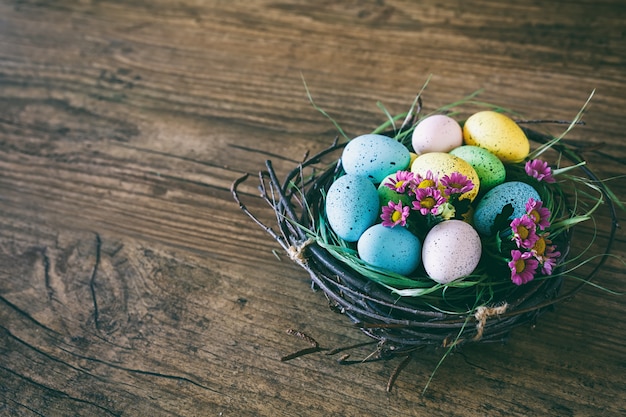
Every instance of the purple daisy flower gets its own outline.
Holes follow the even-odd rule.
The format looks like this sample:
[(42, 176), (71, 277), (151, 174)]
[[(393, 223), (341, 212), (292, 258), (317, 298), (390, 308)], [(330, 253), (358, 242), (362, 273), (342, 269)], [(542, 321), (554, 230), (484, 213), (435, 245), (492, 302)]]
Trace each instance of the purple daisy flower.
[(393, 190), (399, 193), (404, 193), (408, 189), (410, 190), (413, 183), (415, 177), (413, 173), (409, 171), (397, 171), (394, 177), (389, 178), (387, 182), (386, 181), (384, 185)]
[(551, 169), (546, 162), (538, 159), (528, 161), (525, 165), (525, 170), (528, 175), (533, 177), (539, 181), (544, 181), (547, 183), (554, 183), (555, 179), (553, 178)]
[(542, 267), (541, 272), (545, 275), (552, 275), (553, 269), (556, 265), (557, 259), (561, 254), (556, 249), (556, 245), (550, 245), (552, 242), (547, 238), (547, 234), (539, 238), (535, 244), (531, 249), (531, 252), (536, 259), (538, 260)]
[(543, 207), (542, 201), (530, 198), (526, 204), (525, 208), (528, 215), (533, 219), (534, 223), (538, 226), (540, 230), (544, 230), (550, 226), (549, 219), (551, 214), (548, 208)]
[(440, 181), (441, 184), (444, 188), (444, 195), (450, 196), (456, 194), (463, 194), (468, 192), (472, 190), (474, 186), (473, 182), (464, 175), (458, 172), (453, 172), (452, 174), (443, 176)]
[(536, 225), (532, 218), (529, 215), (525, 214), (520, 217), (513, 220), (510, 224), (513, 239), (516, 243), (518, 247), (528, 249), (533, 247), (539, 238), (536, 232)]
[(415, 183), (417, 189), (434, 188), (438, 188), (438, 180), (436, 176), (429, 169), (424, 177), (419, 174), (415, 174)]
[(428, 188), (416, 188), (415, 201), (412, 202), (412, 208), (417, 211), (420, 211), (421, 215), (433, 214), (437, 214), (440, 205), (444, 204), (446, 200), (437, 188), (430, 187)]
[(533, 280), (538, 266), (538, 261), (532, 257), (531, 252), (522, 252), (518, 250), (511, 250), (511, 260), (508, 264), (511, 271), (511, 279), (514, 284), (519, 286)]
[(388, 227), (393, 227), (397, 225), (404, 226), (406, 225), (406, 221), (409, 215), (410, 211), (410, 206), (403, 206), (401, 201), (397, 202), (389, 201), (387, 206), (383, 206), (382, 209), (381, 220), (382, 218), (382, 225)]

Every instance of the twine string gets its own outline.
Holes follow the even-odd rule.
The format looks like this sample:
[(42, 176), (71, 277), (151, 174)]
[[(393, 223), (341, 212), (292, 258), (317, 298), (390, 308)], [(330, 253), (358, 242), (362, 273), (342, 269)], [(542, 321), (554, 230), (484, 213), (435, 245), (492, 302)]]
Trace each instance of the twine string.
[(286, 250), (291, 260), (297, 263), (302, 264), (306, 263), (306, 259), (304, 255), (304, 251), (308, 245), (316, 241), (314, 238), (310, 238), (305, 241), (296, 246), (297, 245), (292, 245)]
[(504, 305), (499, 306), (489, 307), (485, 306), (481, 306), (476, 309), (474, 316), (477, 322), (476, 325), (476, 334), (472, 340), (477, 341), (482, 338), (485, 326), (488, 319), (495, 316), (498, 316), (505, 313), (508, 307), (507, 303), (502, 304)]

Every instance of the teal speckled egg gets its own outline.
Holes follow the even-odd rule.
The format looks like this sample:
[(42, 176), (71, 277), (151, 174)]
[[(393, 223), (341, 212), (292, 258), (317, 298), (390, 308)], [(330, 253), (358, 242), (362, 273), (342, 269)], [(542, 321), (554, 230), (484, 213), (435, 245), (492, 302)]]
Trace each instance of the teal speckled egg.
[(327, 219), (333, 231), (342, 239), (349, 242), (355, 242), (368, 227), (375, 223), (379, 215), (379, 198), (377, 189), (373, 183), (364, 176), (346, 174), (334, 181), (327, 192), (325, 206)]
[(509, 218), (510, 220), (521, 216), (527, 212), (525, 206), (530, 198), (541, 200), (538, 192), (531, 186), (525, 183), (517, 181), (511, 181), (498, 185), (486, 193), (479, 201), (473, 216), (474, 225), (480, 234), (488, 236), (491, 235), (491, 230), (496, 218), (507, 204), (511, 204), (513, 208), (513, 213)]
[(481, 191), (486, 191), (504, 182), (506, 175), (506, 171), (503, 163), (497, 156), (486, 149), (476, 146), (466, 145), (452, 149), (449, 153), (458, 157), (469, 163), (475, 170), (480, 180)]
[(405, 228), (398, 226), (392, 228), (384, 226), (381, 224), (376, 224), (365, 231), (358, 241), (357, 246), (359, 257), (370, 265), (403, 275), (408, 275), (418, 267), (421, 259), (421, 243), (419, 239)]
[(352, 139), (345, 147), (342, 153), (341, 159), (342, 165), (346, 173), (354, 175), (364, 176), (368, 178), (373, 182), (377, 184), (381, 182), (386, 176), (399, 170), (403, 170), (407, 168), (410, 162), (410, 153), (408, 149), (398, 141), (386, 136), (375, 134), (365, 134)]

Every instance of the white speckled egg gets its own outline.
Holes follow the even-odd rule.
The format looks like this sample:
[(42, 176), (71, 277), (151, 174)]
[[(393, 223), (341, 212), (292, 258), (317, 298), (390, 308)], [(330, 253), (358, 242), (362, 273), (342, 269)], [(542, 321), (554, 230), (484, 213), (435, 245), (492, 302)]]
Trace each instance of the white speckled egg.
[(445, 115), (432, 115), (423, 119), (416, 125), (412, 134), (412, 144), (414, 151), (418, 154), (422, 154), (430, 152), (448, 152), (457, 147), (462, 145), (463, 138), (462, 129), (458, 122), (450, 117)]
[(382, 224), (377, 224), (367, 229), (362, 235), (358, 241), (357, 246), (359, 257), (370, 265), (403, 275), (408, 275), (416, 269), (420, 263), (421, 253), (421, 243), (418, 238), (405, 228), (397, 226), (392, 228), (383, 226)]
[(467, 223), (460, 220), (448, 220), (435, 225), (425, 237), (422, 248), (422, 259), (423, 265), (429, 277), (440, 284), (446, 284), (472, 273), (480, 261), (482, 250), (481, 240), (475, 229)]
[(531, 186), (525, 183), (517, 181), (511, 181), (499, 185), (488, 191), (479, 201), (473, 216), (473, 221), (476, 228), (480, 234), (488, 236), (491, 235), (491, 230), (496, 218), (507, 204), (511, 204), (513, 208), (513, 214), (508, 218), (513, 219), (522, 216), (526, 211), (525, 205), (530, 198), (541, 200), (538, 192)]
[(388, 175), (400, 170), (406, 169), (409, 165), (411, 159), (409, 150), (399, 142), (389, 137), (377, 134), (365, 134), (352, 139), (345, 147), (342, 153), (341, 159), (342, 165), (346, 173), (350, 174), (363, 176), (368, 178), (373, 182), (378, 184)]
[(333, 181), (327, 193), (325, 205), (327, 219), (333, 231), (342, 239), (349, 242), (355, 242), (367, 228), (377, 221), (379, 213), (379, 197), (375, 185), (365, 177), (347, 174)]
[(501, 160), (488, 150), (477, 146), (466, 145), (452, 149), (449, 153), (461, 158), (470, 164), (474, 169), (479, 177), (480, 183), (481, 191), (484, 192), (504, 182), (506, 177), (506, 170)]

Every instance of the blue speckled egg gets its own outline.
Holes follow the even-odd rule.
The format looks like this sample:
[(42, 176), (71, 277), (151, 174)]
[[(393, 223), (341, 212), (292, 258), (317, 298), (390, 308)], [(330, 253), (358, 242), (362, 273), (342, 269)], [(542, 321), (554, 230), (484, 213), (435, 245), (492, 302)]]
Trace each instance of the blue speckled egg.
[(379, 198), (377, 190), (374, 184), (364, 176), (347, 174), (335, 180), (327, 192), (325, 206), (327, 218), (332, 229), (341, 239), (350, 242), (355, 242), (368, 227), (375, 223), (379, 215)]
[(525, 205), (530, 198), (541, 200), (538, 192), (531, 186), (525, 183), (517, 181), (511, 181), (498, 185), (486, 193), (478, 203), (473, 218), (474, 224), (479, 233), (487, 236), (491, 235), (491, 229), (497, 216), (507, 204), (511, 204), (514, 210), (509, 219), (513, 219), (522, 216), (526, 211)]
[(486, 149), (476, 146), (466, 145), (452, 149), (449, 153), (461, 158), (470, 164), (476, 172), (480, 181), (481, 192), (486, 191), (504, 182), (506, 175), (506, 170), (503, 163), (497, 156)]
[(341, 159), (344, 170), (348, 174), (365, 176), (378, 185), (386, 176), (400, 170), (406, 169), (409, 165), (411, 159), (409, 150), (399, 142), (389, 137), (376, 134), (364, 134), (353, 139), (347, 144), (342, 153)]
[(370, 265), (403, 275), (408, 275), (418, 267), (421, 257), (421, 243), (419, 239), (405, 228), (398, 226), (392, 228), (383, 226), (382, 224), (376, 224), (365, 231), (358, 241), (357, 246), (359, 257)]

